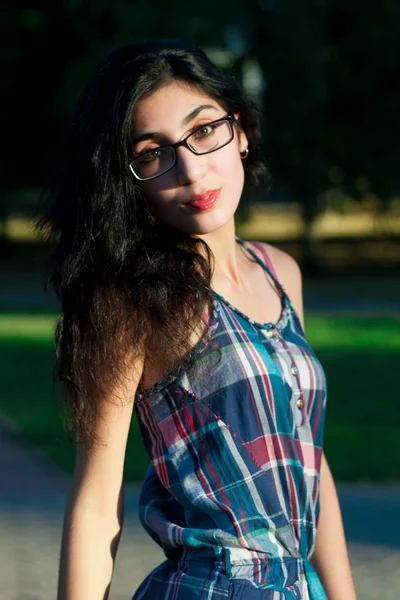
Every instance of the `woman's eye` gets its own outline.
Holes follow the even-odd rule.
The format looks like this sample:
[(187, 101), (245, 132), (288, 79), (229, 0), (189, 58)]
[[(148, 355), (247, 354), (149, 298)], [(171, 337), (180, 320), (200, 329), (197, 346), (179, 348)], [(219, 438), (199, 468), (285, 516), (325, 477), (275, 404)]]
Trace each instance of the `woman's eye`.
[(206, 137), (211, 134), (213, 130), (212, 126), (208, 125), (207, 125), (198, 130), (195, 134), (197, 138), (202, 138)]
[(149, 151), (142, 156), (141, 159), (144, 162), (151, 162), (161, 157), (163, 153), (164, 152), (160, 149), (156, 149)]

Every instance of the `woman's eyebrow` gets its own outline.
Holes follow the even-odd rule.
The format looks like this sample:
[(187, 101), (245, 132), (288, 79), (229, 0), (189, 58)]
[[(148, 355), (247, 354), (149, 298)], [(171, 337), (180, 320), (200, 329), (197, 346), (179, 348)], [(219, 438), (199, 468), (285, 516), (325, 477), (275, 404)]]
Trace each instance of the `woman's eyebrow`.
[[(214, 105), (204, 104), (199, 106), (186, 116), (181, 123), (182, 128), (183, 127), (189, 124), (198, 114), (204, 110), (209, 109), (214, 110), (218, 110)], [(136, 136), (131, 140), (131, 144), (133, 145), (142, 141), (152, 139), (157, 139), (155, 138), (161, 139), (165, 137), (164, 133), (158, 132), (145, 132), (147, 133), (140, 134)]]
[(204, 104), (199, 106), (186, 116), (183, 120), (181, 124), (182, 126), (183, 127), (187, 125), (202, 111), (207, 109), (218, 110), (215, 106), (207, 104)]

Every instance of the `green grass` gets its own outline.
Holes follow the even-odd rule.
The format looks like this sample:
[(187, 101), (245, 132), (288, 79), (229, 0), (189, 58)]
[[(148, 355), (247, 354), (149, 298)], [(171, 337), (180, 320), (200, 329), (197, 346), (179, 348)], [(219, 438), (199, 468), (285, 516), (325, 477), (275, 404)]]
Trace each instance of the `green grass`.
[[(356, 318), (333, 316), (307, 315), (306, 322), (308, 339), (322, 362), (326, 372), (328, 383), (328, 407), (325, 431), (325, 450), (334, 475), (337, 479), (353, 481), (400, 481), (400, 403), (398, 399), (398, 378), (400, 351), (399, 322), (394, 318)], [(74, 460), (74, 448), (64, 437), (56, 403), (52, 397), (52, 377), (54, 361), (52, 334), (56, 315), (0, 314), (0, 411), (6, 414), (17, 426), (28, 443), (40, 446), (64, 471), (72, 472)], [(130, 481), (141, 481), (148, 463), (141, 439), (135, 414), (132, 421), (125, 462), (125, 480)]]

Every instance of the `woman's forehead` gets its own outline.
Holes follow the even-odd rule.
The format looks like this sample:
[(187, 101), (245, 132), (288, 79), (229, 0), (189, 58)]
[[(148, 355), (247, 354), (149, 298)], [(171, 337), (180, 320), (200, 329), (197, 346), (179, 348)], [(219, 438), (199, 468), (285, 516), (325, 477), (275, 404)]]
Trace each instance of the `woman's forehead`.
[(208, 115), (212, 118), (216, 118), (225, 112), (224, 108), (210, 96), (185, 82), (176, 81), (165, 85), (138, 102), (133, 112), (132, 121), (132, 126), (134, 134), (150, 131), (158, 131), (170, 128), (184, 127), (189, 124), (190, 120), (200, 114)]

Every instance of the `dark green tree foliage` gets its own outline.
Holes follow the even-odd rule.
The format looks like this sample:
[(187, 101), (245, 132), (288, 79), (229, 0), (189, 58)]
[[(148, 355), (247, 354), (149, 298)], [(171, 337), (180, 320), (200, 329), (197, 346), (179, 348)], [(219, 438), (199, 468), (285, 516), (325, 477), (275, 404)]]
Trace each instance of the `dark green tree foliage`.
[[(4, 65), (0, 82), (3, 93), (3, 109), (1, 113), (1, 128), (3, 136), (3, 144), (7, 149), (3, 183), (6, 187), (26, 185), (40, 186), (45, 182), (61, 143), (66, 126), (66, 122), (76, 101), (82, 83), (87, 78), (90, 61), (100, 38), (103, 44), (114, 33), (111, 3), (103, 2), (64, 1), (55, 3), (51, 1), (35, 3), (20, 1), (14, 2), (4, 1), (1, 21), (2, 53)], [(67, 88), (71, 65), (79, 65), (82, 72), (82, 81), (76, 77)]]
[(328, 171), (331, 166), (339, 166), (344, 174), (343, 185), (350, 194), (357, 196), (356, 180), (361, 176), (369, 180), (369, 188), (385, 200), (400, 189), (399, 173), (400, 153), (400, 121), (398, 114), (400, 94), (400, 4), (395, 0), (367, 3), (360, 0), (323, 0), (287, 1), (262, 0), (253, 3), (251, 10), (258, 11), (252, 50), (262, 64), (268, 86), (264, 100), (267, 150), (271, 156), (272, 170), (278, 181), (289, 185), (289, 189), (297, 199), (301, 198), (312, 215), (317, 194), (329, 184)]
[(370, 180), (370, 188), (385, 200), (393, 193), (400, 190), (399, 166), (400, 162), (400, 122), (399, 113), (400, 91), (400, 3), (396, 0), (384, 0), (373, 2), (335, 0), (327, 11), (327, 42), (328, 56), (326, 73), (330, 91), (326, 117), (327, 129), (326, 147), (331, 163), (342, 167), (345, 174), (345, 183), (350, 191), (354, 191), (354, 179), (361, 175)]
[(287, 0), (283, 2), (270, 2), (259, 2), (262, 11), (257, 22), (252, 49), (260, 61), (266, 80), (266, 88), (264, 100), (265, 128), (265, 149), (270, 162), (270, 168), (279, 188), (286, 188), (285, 195), (288, 199), (300, 200), (304, 205), (306, 221), (314, 212), (314, 207), (318, 191), (325, 187), (328, 165), (325, 153), (325, 131), (324, 112), (327, 101), (324, 61), (325, 8), (310, 1)]

